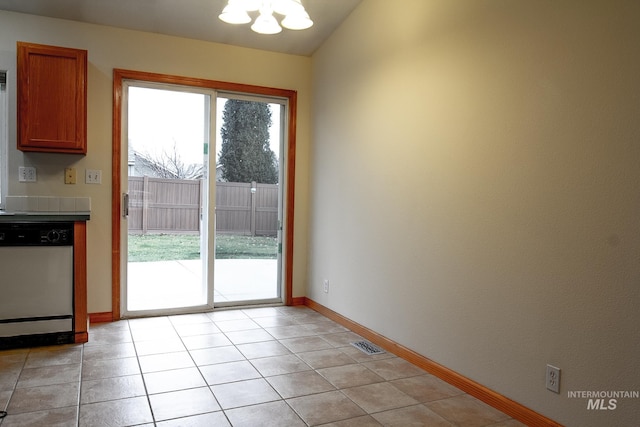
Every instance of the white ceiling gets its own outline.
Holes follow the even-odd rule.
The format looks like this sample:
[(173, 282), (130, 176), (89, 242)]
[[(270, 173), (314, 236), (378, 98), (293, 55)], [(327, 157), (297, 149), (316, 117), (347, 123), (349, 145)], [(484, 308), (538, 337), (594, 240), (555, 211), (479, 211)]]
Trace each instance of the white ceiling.
[(278, 35), (260, 35), (250, 30), (250, 24), (235, 26), (224, 23), (217, 18), (228, 0), (0, 0), (0, 10), (4, 10), (78, 21), (183, 37), (291, 54), (309, 56), (320, 46), (362, 0), (302, 0), (314, 24), (310, 29), (299, 31), (284, 30)]

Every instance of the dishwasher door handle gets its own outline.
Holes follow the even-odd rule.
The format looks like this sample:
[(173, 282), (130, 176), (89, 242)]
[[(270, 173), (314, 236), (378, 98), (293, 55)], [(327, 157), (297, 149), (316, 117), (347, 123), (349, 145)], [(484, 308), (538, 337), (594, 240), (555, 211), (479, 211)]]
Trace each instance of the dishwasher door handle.
[(127, 193), (123, 193), (122, 203), (123, 205), (123, 217), (128, 217), (129, 213), (129, 194)]

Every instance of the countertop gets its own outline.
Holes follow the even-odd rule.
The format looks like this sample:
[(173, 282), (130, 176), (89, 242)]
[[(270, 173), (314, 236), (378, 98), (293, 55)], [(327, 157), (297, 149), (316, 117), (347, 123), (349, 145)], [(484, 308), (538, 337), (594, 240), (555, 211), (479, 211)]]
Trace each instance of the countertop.
[(86, 211), (76, 212), (46, 212), (42, 211), (24, 212), (20, 212), (0, 211), (0, 223), (21, 222), (64, 222), (87, 221), (90, 219), (90, 212)]

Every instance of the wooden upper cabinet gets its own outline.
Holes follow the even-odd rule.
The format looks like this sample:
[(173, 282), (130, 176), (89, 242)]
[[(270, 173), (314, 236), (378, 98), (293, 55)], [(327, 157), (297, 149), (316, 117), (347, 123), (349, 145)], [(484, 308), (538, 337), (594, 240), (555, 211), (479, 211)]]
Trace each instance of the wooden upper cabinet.
[(24, 151), (86, 154), (87, 148), (86, 140), (87, 96), (87, 51), (75, 49), (17, 42), (18, 118), (18, 149)]

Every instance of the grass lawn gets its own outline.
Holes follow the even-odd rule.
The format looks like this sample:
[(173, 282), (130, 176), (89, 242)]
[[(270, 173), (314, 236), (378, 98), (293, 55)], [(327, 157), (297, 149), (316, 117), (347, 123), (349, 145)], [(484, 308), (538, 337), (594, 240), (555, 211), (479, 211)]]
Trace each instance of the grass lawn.
[[(128, 239), (128, 247), (129, 262), (159, 261), (168, 260), (188, 260), (200, 258), (200, 236), (194, 235), (148, 234), (149, 235), (129, 234)], [(260, 258), (275, 259), (277, 255), (277, 240), (273, 237), (259, 237), (224, 235), (218, 235), (216, 242), (216, 259), (227, 259), (240, 258), (245, 259)]]

